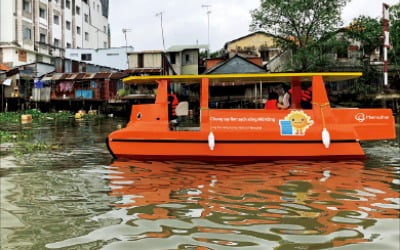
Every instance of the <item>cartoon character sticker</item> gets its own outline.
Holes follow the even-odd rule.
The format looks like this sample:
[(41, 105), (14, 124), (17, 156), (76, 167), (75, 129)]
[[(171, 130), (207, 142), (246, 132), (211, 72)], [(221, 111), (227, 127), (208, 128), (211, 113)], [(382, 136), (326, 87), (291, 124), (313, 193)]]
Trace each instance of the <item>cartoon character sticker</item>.
[(286, 136), (304, 136), (308, 128), (313, 125), (314, 122), (309, 115), (305, 114), (304, 111), (300, 110), (302, 111), (291, 111), (284, 119), (279, 121), (281, 131), (281, 135)]

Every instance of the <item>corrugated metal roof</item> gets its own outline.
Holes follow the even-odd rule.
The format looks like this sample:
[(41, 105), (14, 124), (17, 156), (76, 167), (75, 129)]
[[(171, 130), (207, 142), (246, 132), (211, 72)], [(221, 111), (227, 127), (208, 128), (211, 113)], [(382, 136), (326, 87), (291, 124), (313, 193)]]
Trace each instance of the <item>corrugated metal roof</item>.
[(61, 80), (74, 80), (77, 75), (78, 74), (72, 73), (64, 73), (60, 79)]
[(209, 47), (206, 45), (174, 45), (176, 46), (172, 46), (166, 50), (168, 51), (166, 52), (179, 52), (184, 50), (193, 49), (206, 49)]
[(82, 79), (89, 79), (87, 80), (91, 79), (94, 79), (94, 75), (95, 77), (96, 73), (86, 73), (83, 77)]
[(47, 75), (43, 77), (42, 76), (41, 81), (48, 81), (52, 80), (52, 75)]
[(54, 75), (53, 73), (52, 80), (60, 80), (63, 75), (63, 73), (55, 73)]
[(162, 68), (137, 68), (133, 69), (125, 70), (124, 73), (131, 74), (149, 73), (160, 73), (162, 72)]
[(98, 72), (100, 73), (96, 73), (94, 77), (96, 79), (103, 79), (110, 78), (111, 74), (110, 72)]
[(127, 72), (115, 72), (117, 73), (112, 73), (110, 77), (112, 79), (121, 79), (129, 75)]
[(76, 77), (74, 78), (77, 80), (83, 79), (83, 77), (84, 77), (86, 73), (78, 73)]

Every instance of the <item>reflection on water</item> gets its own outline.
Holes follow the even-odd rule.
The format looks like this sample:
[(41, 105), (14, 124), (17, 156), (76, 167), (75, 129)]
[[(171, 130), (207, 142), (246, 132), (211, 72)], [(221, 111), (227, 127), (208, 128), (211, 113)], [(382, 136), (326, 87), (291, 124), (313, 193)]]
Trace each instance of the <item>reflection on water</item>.
[(399, 181), (396, 176), (399, 167), (391, 168), (368, 169), (360, 162), (279, 162), (244, 165), (225, 164), (213, 165), (201, 163), (175, 162), (158, 162), (116, 161), (103, 172), (110, 188), (109, 196), (118, 198), (110, 212), (91, 218), (95, 221), (117, 219), (119, 223), (93, 231), (85, 235), (59, 242), (48, 244), (49, 249), (101, 241), (107, 242), (103, 249), (185, 249), (189, 248), (208, 249), (227, 249), (233, 246), (249, 249), (318, 249), (365, 243), (383, 249), (393, 249), (399, 244), (398, 219), (400, 202), (398, 197)]
[(1, 172), (1, 246), (5, 249), (209, 249), (388, 249), (399, 249), (400, 174), (399, 142), (365, 144), (369, 157), (366, 162), (352, 161), (340, 162), (284, 161), (252, 164), (208, 164), (199, 162), (115, 161), (109, 164), (110, 159), (102, 140), (106, 134), (116, 126), (115, 122), (106, 121), (95, 125), (87, 124), (81, 127), (47, 130), (48, 137), (66, 135), (59, 143), (63, 145), (63, 150), (46, 155), (33, 153), (25, 160), (11, 156), (6, 157), (9, 167)]

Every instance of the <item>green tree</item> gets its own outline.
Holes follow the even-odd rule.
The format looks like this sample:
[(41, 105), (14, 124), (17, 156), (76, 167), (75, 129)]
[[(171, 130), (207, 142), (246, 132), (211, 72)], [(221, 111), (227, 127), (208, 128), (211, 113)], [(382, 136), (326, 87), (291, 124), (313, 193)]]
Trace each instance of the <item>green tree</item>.
[(383, 41), (383, 37), (382, 22), (377, 19), (365, 16), (360, 16), (352, 20), (349, 26), (346, 30), (347, 37), (348, 37), (354, 41), (358, 41), (360, 45), (361, 55), (359, 59), (362, 67), (363, 76), (355, 81), (355, 83), (349, 89), (351, 93), (357, 94), (365, 97), (369, 95), (378, 91), (378, 85), (377, 87), (378, 77), (378, 73), (376, 67), (372, 66), (370, 57), (376, 48), (380, 48)]
[(391, 48), (388, 53), (390, 63), (396, 66), (397, 70), (398, 69), (400, 68), (400, 4), (397, 4), (390, 7), (390, 40)]
[(331, 43), (330, 39), (337, 29), (341, 24), (341, 10), (346, 5), (349, 0), (261, 0), (261, 4), (259, 8), (251, 11), (252, 18), (252, 22), (250, 26), (251, 30), (263, 30), (275, 37), (277, 45), (283, 49), (289, 49), (293, 52), (292, 57), (291, 70), (300, 71), (311, 71), (319, 68), (327, 63), (327, 58), (322, 56), (321, 52), (328, 48), (327, 44)]
[(359, 16), (353, 20), (349, 27), (347, 31), (348, 36), (354, 40), (360, 42), (360, 49), (362, 50), (364, 58), (369, 58), (371, 54), (374, 50), (382, 45), (382, 39), (383, 32), (382, 27), (382, 23), (376, 19), (369, 17), (363, 16)]

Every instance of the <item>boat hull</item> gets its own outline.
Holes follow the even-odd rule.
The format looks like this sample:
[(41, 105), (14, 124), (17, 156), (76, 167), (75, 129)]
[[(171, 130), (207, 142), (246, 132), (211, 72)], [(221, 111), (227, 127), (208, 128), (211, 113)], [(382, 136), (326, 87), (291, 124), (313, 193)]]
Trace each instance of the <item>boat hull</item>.
[(332, 141), (329, 148), (325, 148), (322, 141), (255, 141), (233, 140), (215, 141), (215, 149), (211, 150), (207, 140), (163, 140), (159, 139), (155, 140), (133, 139), (115, 139), (107, 138), (107, 144), (114, 157), (120, 159), (155, 160), (189, 160), (212, 161), (250, 161), (271, 160), (294, 159), (300, 160), (321, 159), (329, 160), (346, 159), (364, 159), (365, 155), (358, 141), (344, 140)]

